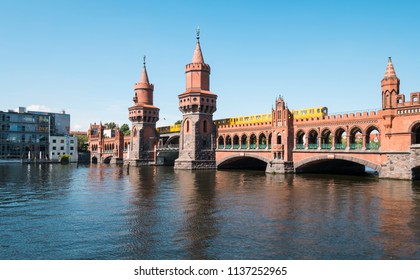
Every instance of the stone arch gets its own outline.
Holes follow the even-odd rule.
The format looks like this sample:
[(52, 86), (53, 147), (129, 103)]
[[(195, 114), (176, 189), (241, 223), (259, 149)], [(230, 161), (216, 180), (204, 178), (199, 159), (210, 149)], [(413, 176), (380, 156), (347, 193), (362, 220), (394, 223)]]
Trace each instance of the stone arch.
[(420, 161), (419, 163), (412, 167), (411, 170), (411, 179), (414, 180), (420, 180)]
[(93, 164), (97, 164), (98, 162), (98, 158), (95, 156), (93, 156), (91, 160), (92, 165)]
[(347, 135), (346, 131), (343, 127), (340, 127), (336, 128), (333, 135), (334, 135), (334, 148), (337, 149), (344, 149), (346, 148), (347, 140)]
[(235, 134), (233, 137), (233, 147), (234, 149), (238, 149), (240, 145), (240, 141), (239, 136)]
[(256, 160), (263, 163), (265, 166), (265, 168), (268, 163), (269, 165), (270, 160), (264, 157), (257, 154), (252, 153), (250, 154), (245, 155), (247, 156), (236, 155), (238, 154), (228, 156), (216, 162), (216, 167), (219, 168), (223, 167), (225, 164), (225, 166), (241, 160), (251, 159), (252, 160)]
[(228, 149), (232, 148), (232, 139), (230, 135), (227, 135), (225, 139), (225, 143), (226, 149)]
[(264, 132), (261, 132), (258, 137), (258, 148), (265, 149), (267, 146), (267, 138)]
[(301, 130), (298, 130), (296, 134), (296, 149), (304, 149), (306, 144), (306, 135), (305, 131)]
[[(341, 160), (356, 163), (370, 168), (378, 172), (382, 171), (381, 170), (381, 165), (362, 159), (342, 154), (335, 154), (334, 157), (335, 160)], [(295, 163), (294, 165), (295, 169), (296, 170), (314, 163), (316, 163), (324, 161), (329, 161), (333, 159), (328, 158), (328, 155), (318, 155), (316, 156), (310, 157)]]
[(225, 145), (225, 141), (223, 136), (221, 134), (218, 138), (218, 147), (219, 149), (223, 149)]
[(332, 137), (332, 133), (330, 129), (328, 128), (324, 128), (321, 133), (321, 148), (324, 149), (330, 149), (331, 147)]
[(350, 145), (350, 149), (361, 149), (363, 145), (363, 130), (358, 126), (354, 126), (348, 131), (350, 131), (349, 136)]
[(180, 135), (179, 137), (179, 135), (175, 135), (170, 137), (169, 137), (164, 146), (169, 148), (174, 147), (174, 148), (178, 146), (179, 146)]
[(411, 133), (411, 144), (420, 144), (420, 121), (416, 121), (411, 124), (409, 128), (409, 132)]
[(311, 149), (317, 149), (318, 147), (318, 133), (315, 129), (311, 129), (308, 133), (308, 148)]
[[(377, 126), (373, 125), (367, 127), (364, 133), (365, 137), (365, 146), (367, 150), (375, 150), (379, 149), (380, 145), (380, 131)], [(376, 134), (375, 132), (376, 130)]]
[(105, 157), (102, 161), (103, 163), (108, 164), (111, 162), (112, 156), (112, 155)]
[(257, 145), (257, 138), (255, 134), (253, 133), (252, 133), (249, 138), (249, 143), (250, 149), (255, 149)]
[(241, 137), (241, 148), (244, 149), (248, 148), (248, 136), (245, 134), (244, 133)]

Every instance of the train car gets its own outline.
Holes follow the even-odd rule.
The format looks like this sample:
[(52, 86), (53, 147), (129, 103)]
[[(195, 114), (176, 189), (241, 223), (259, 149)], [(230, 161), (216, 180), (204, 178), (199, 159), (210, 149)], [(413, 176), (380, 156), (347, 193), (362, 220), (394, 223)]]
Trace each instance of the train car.
[(217, 125), (215, 126), (228, 125), (235, 125), (252, 124), (266, 122), (271, 122), (271, 114), (258, 114), (256, 115), (242, 116), (216, 120), (213, 122)]
[(180, 130), (181, 124), (176, 124), (169, 126), (165, 126), (156, 128), (159, 134), (171, 133), (175, 133), (180, 132)]
[[(272, 122), (272, 116), (271, 112), (266, 114), (260, 114), (227, 118), (214, 120), (214, 122), (217, 127), (227, 125), (242, 125)], [(293, 115), (294, 119), (320, 118), (328, 115), (328, 107), (313, 107), (309, 108), (294, 110), (290, 111)], [(174, 124), (174, 125), (162, 127), (157, 128), (159, 133), (175, 133), (180, 132), (180, 124)]]
[(294, 119), (303, 119), (316, 118), (320, 118), (328, 115), (328, 108), (326, 107), (311, 107), (313, 108), (308, 108), (296, 110), (292, 110), (292, 113), (294, 117)]

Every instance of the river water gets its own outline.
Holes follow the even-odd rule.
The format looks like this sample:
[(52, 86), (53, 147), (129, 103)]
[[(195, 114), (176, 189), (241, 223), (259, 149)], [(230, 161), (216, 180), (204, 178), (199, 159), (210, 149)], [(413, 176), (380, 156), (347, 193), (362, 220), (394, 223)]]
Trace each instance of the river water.
[(1, 164), (0, 169), (0, 259), (420, 259), (420, 181), (379, 180), (375, 177), (367, 177), (307, 174), (289, 175), (268, 175), (260, 171), (174, 171), (172, 167), (131, 167), (128, 171), (125, 167), (101, 165), (93, 166), (57, 165), (39, 165)]

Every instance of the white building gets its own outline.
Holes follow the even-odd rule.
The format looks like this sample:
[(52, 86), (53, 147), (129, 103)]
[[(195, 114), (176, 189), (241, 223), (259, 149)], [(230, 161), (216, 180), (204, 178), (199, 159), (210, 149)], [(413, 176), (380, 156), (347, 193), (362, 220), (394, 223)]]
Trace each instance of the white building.
[(66, 154), (70, 156), (70, 162), (77, 162), (78, 160), (78, 154), (77, 150), (78, 148), (77, 137), (67, 136), (50, 136), (49, 145), (49, 156), (50, 160), (55, 161), (59, 161), (64, 154)]

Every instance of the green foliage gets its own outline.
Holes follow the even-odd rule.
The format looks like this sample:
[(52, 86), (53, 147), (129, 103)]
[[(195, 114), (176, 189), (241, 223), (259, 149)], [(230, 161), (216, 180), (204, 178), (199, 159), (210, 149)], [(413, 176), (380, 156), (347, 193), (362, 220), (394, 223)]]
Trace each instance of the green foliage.
[(120, 129), (122, 133), (126, 136), (130, 135), (130, 129), (128, 124), (123, 124)]
[(182, 122), (182, 120), (179, 120), (174, 123), (176, 124), (181, 124)]
[(68, 164), (70, 161), (70, 156), (66, 154), (65, 153), (62, 157), (61, 155), (60, 163), (61, 161), (61, 164)]
[(86, 135), (76, 135), (78, 143), (78, 152), (87, 152), (88, 150), (88, 136)]
[(116, 126), (115, 122), (108, 122), (110, 123), (105, 123), (104, 126), (108, 129), (115, 129), (116, 127)]

